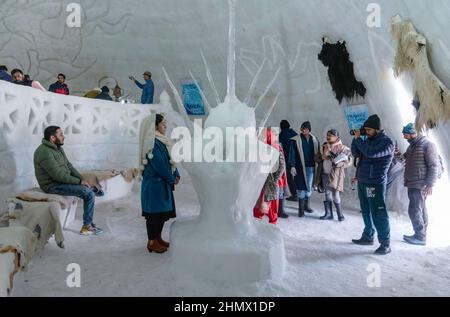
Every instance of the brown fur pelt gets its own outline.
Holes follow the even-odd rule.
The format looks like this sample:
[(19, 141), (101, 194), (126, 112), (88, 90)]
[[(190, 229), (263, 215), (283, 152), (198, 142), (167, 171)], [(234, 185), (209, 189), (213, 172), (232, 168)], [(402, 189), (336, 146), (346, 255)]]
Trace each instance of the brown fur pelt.
[(391, 33), (397, 44), (397, 52), (395, 57), (394, 68), (395, 76), (398, 76), (404, 72), (408, 71), (412, 72), (414, 79), (414, 92), (415, 100), (420, 102), (420, 106), (417, 111), (416, 122), (416, 130), (421, 131), (425, 128), (433, 129), (441, 122), (450, 121), (450, 91), (436, 76), (431, 70), (427, 53), (427, 42), (424, 36), (418, 33), (413, 24), (409, 21), (404, 21), (397, 15), (391, 19)]

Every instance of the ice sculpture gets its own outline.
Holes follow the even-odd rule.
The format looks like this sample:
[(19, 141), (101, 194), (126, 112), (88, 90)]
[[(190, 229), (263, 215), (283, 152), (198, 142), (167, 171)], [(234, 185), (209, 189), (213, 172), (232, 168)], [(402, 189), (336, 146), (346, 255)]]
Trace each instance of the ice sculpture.
[[(183, 167), (190, 175), (201, 205), (201, 213), (198, 218), (184, 222), (176, 221), (171, 228), (171, 246), (170, 253), (172, 269), (179, 274), (223, 285), (249, 283), (261, 280), (279, 278), (283, 275), (285, 259), (283, 238), (277, 227), (253, 219), (252, 210), (267, 177), (267, 172), (262, 172), (263, 162), (246, 160), (240, 163), (236, 162), (204, 163), (206, 162), (183, 163)], [(216, 127), (221, 129), (224, 136), (226, 127), (256, 128), (255, 109), (239, 101), (235, 94), (235, 0), (229, 0), (230, 12), (228, 74), (228, 93), (224, 102), (211, 109), (203, 128)], [(237, 136), (258, 143), (270, 153), (270, 166), (274, 166), (278, 159), (279, 154), (275, 149), (257, 141), (257, 133)], [(168, 79), (176, 97), (179, 94)], [(191, 123), (185, 114), (183, 114), (188, 125)], [(193, 142), (203, 141), (193, 136)], [(224, 150), (225, 158), (228, 149), (225, 145)], [(227, 139), (225, 143), (230, 144), (233, 140)], [(244, 143), (242, 150), (247, 151)]]

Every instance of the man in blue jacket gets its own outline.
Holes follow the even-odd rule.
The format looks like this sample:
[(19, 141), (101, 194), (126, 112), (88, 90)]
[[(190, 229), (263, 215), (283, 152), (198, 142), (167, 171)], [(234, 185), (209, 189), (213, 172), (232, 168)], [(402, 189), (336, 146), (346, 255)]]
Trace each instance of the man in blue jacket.
[(8, 69), (6, 66), (2, 65), (0, 65), (0, 80), (4, 80), (5, 81), (10, 82), (12, 81), (12, 77), (7, 73)]
[(357, 240), (353, 240), (353, 243), (360, 245), (373, 245), (374, 241), (375, 227), (378, 234), (378, 239), (380, 243), (380, 247), (375, 251), (376, 254), (385, 255), (391, 252), (390, 245), (390, 232), (389, 217), (387, 211), (385, 199), (386, 197), (386, 190), (387, 174), (393, 158), (395, 146), (391, 138), (387, 136), (381, 128), (381, 123), (380, 119), (377, 115), (373, 115), (363, 124), (367, 135), (367, 140), (362, 140), (360, 130), (355, 130), (355, 137), (352, 143), (352, 154), (359, 159), (359, 164), (357, 169), (358, 191), (364, 224), (365, 228), (361, 238)]
[(141, 98), (141, 103), (144, 104), (153, 104), (154, 94), (154, 84), (151, 78), (152, 76), (151, 72), (150, 71), (146, 71), (143, 75), (146, 84), (142, 84), (135, 79), (134, 77), (130, 77), (130, 78), (139, 88), (143, 90)]

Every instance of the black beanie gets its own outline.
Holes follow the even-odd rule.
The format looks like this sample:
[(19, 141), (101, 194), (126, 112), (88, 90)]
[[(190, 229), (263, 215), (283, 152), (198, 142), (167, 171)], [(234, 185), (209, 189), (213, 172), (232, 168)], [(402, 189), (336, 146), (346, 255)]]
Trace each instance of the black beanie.
[(369, 117), (364, 124), (364, 128), (371, 128), (376, 130), (380, 130), (381, 128), (381, 121), (378, 115), (373, 115)]
[(312, 131), (312, 127), (310, 122), (308, 121), (304, 122), (301, 126), (301, 129), (309, 129), (307, 130)]

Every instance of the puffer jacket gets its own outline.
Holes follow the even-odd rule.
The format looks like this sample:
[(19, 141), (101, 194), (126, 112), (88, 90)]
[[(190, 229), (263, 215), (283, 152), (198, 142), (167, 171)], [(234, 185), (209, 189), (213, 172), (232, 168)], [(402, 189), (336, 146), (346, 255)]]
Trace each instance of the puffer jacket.
[(82, 176), (80, 174), (72, 165), (68, 160), (62, 147), (58, 147), (50, 142), (44, 139), (41, 144), (34, 153), (34, 161), (35, 175), (39, 185), (44, 192), (48, 192), (51, 187), (61, 184), (70, 184), (74, 185), (81, 184), (82, 180)]
[(430, 187), (434, 187), (438, 177), (439, 158), (437, 151), (436, 146), (424, 136), (419, 136), (413, 140), (404, 155), (405, 159), (405, 166), (404, 183), (407, 188), (423, 189), (425, 186)]
[(357, 176), (358, 182), (362, 184), (377, 185), (386, 184), (388, 171), (393, 159), (395, 146), (391, 138), (386, 135), (384, 131), (382, 131), (374, 138), (363, 141), (361, 138), (353, 140), (351, 149), (354, 157), (359, 159), (359, 164), (357, 168)]

